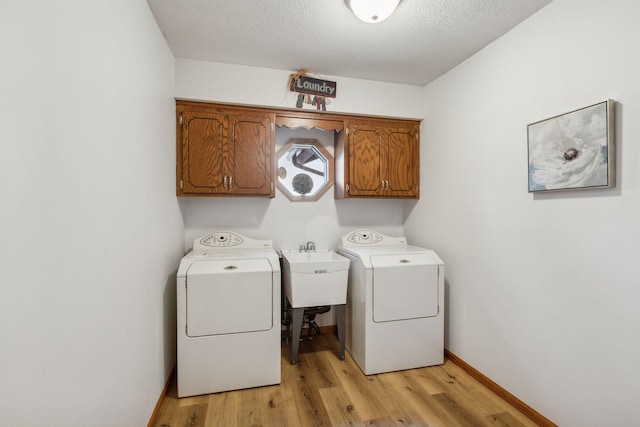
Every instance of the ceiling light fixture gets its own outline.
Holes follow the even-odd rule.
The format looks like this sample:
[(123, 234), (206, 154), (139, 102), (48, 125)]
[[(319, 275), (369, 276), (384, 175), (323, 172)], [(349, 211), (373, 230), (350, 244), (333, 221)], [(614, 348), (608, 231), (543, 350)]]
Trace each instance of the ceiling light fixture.
[(377, 23), (382, 21), (389, 17), (395, 10), (401, 0), (344, 0), (346, 4), (359, 19), (367, 23)]

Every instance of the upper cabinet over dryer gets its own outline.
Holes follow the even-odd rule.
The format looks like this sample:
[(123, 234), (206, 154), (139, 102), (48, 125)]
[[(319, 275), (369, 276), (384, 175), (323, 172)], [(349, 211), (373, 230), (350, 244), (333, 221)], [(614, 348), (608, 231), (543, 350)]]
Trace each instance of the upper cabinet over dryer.
[(275, 113), (268, 111), (248, 108), (221, 106), (212, 104), (177, 101), (177, 167), (176, 174), (178, 196), (230, 195), (275, 197), (274, 177), (275, 127)]
[(339, 163), (336, 167), (336, 197), (410, 198), (419, 199), (419, 122), (406, 120), (366, 119), (354, 119), (346, 120), (346, 135), (338, 141), (336, 157)]

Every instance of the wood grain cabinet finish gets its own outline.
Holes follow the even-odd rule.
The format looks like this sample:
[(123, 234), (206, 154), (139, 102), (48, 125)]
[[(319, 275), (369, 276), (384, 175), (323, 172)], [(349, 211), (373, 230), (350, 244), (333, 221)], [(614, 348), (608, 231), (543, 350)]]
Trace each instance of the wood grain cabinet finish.
[(274, 132), (275, 113), (268, 111), (230, 107), (212, 104), (177, 101), (176, 105), (177, 119), (177, 196), (260, 196), (275, 197), (274, 172), (275, 143)]
[(363, 121), (351, 120), (347, 122), (345, 139), (339, 141), (336, 158), (343, 164), (339, 167), (343, 171), (342, 180), (336, 179), (336, 197), (403, 198), (419, 199), (419, 126), (418, 122), (387, 120)]
[(252, 196), (275, 197), (275, 126), (295, 128), (302, 127), (310, 129), (317, 128), (334, 133), (335, 149), (335, 198), (419, 198), (419, 120), (373, 118), (329, 113), (315, 113), (297, 110), (275, 110), (253, 107), (240, 107), (200, 102), (176, 101), (177, 125), (177, 165), (176, 176), (178, 196)]

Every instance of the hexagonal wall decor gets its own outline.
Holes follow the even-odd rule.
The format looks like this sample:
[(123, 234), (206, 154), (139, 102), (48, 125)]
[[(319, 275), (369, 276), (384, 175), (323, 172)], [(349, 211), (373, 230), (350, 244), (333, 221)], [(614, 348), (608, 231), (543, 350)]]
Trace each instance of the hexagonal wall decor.
[(334, 181), (334, 158), (322, 145), (317, 139), (290, 138), (276, 154), (277, 164), (277, 188), (292, 201), (316, 201), (330, 188)]

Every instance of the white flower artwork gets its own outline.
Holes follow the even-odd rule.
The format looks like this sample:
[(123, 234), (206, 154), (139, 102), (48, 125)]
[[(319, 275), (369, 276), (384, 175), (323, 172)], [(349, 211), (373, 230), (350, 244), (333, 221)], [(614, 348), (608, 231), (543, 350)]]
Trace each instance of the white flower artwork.
[(615, 158), (613, 140), (613, 101), (610, 100), (528, 125), (529, 192), (592, 188), (609, 188), (615, 186), (615, 171), (613, 165)]

